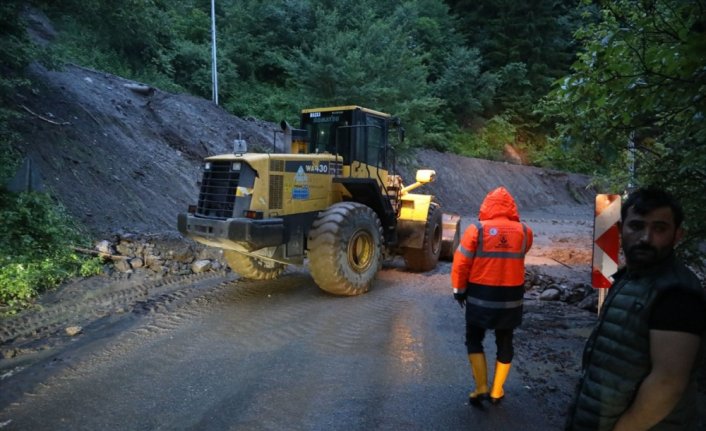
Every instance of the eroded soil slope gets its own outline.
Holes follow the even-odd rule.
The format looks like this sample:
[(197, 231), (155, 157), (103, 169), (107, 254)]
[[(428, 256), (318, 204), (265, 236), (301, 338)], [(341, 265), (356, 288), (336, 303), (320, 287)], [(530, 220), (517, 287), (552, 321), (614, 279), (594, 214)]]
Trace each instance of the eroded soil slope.
[[(24, 141), (18, 151), (31, 159), (45, 186), (57, 196), (73, 215), (83, 222), (98, 236), (117, 232), (154, 233), (175, 233), (176, 214), (197, 200), (201, 161), (205, 156), (232, 151), (234, 139), (245, 139), (253, 151), (272, 151), (278, 125), (250, 118), (245, 119), (232, 116), (210, 101), (186, 95), (171, 94), (106, 73), (73, 66), (54, 72), (35, 64), (31, 69), (34, 82), (32, 91), (18, 96), (17, 101), (25, 115), (20, 121)], [(588, 177), (499, 162), (492, 162), (421, 150), (415, 159), (414, 165), (401, 169), (406, 183), (414, 181), (414, 168), (431, 168), (437, 171), (438, 182), (428, 186), (448, 212), (475, 215), (484, 195), (495, 186), (504, 185), (514, 194), (522, 211), (539, 210), (553, 211), (553, 207), (585, 208), (591, 202), (592, 192), (587, 189)]]

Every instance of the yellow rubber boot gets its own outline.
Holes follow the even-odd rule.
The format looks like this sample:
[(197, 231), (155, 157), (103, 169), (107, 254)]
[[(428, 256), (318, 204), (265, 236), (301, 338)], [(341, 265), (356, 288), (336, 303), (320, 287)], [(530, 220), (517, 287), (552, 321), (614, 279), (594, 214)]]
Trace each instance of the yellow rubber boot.
[(468, 355), (469, 360), (475, 383), (475, 390), (469, 394), (469, 404), (476, 406), (480, 405), (481, 401), (488, 398), (488, 391), (489, 393), (487, 374), (487, 363), (484, 353), (473, 353)]
[(496, 362), (495, 374), (492, 387), (490, 394), (490, 400), (492, 404), (498, 404), (504, 397), (504, 393), (503, 386), (505, 382), (510, 371), (511, 365), (510, 363), (504, 363), (497, 361)]

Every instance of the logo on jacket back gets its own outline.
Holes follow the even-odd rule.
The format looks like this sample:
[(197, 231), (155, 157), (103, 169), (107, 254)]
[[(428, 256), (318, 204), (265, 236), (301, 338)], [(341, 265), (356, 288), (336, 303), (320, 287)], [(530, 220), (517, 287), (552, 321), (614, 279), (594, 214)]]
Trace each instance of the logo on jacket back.
[(508, 249), (512, 248), (505, 234), (501, 233), (500, 236), (498, 244), (496, 245), (497, 249)]
[(491, 227), (488, 231), (488, 234), (492, 237), (496, 236), (499, 234), (500, 236), (495, 246), (498, 249), (507, 249), (511, 248), (511, 244), (510, 246), (507, 236), (503, 233), (499, 232), (499, 229), (495, 227)]

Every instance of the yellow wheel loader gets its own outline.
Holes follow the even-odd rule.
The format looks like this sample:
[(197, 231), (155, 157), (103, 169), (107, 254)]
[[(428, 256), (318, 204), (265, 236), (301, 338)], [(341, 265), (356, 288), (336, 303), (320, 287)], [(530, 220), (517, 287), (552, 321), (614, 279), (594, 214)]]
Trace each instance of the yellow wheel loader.
[(401, 255), (411, 271), (426, 271), (434, 269), (440, 257), (450, 261), (459, 242), (459, 216), (444, 214), (431, 195), (409, 193), (414, 189), (435, 179), (434, 170), (418, 170), (415, 183), (405, 186), (395, 171), (394, 151), (388, 140), (405, 138), (399, 120), (387, 114), (356, 106), (303, 109), (300, 128), (295, 129), (285, 122), (281, 122), (282, 148), (271, 153), (247, 153), (245, 142), (237, 140), (233, 153), (206, 157), (197, 205), (178, 215), (178, 229), (184, 235), (206, 245), (224, 249), (225, 260), (233, 271), (248, 279), (266, 280), (278, 277), (287, 265), (308, 263), (311, 275), (321, 289), (336, 295), (356, 295), (367, 292), (384, 258)]

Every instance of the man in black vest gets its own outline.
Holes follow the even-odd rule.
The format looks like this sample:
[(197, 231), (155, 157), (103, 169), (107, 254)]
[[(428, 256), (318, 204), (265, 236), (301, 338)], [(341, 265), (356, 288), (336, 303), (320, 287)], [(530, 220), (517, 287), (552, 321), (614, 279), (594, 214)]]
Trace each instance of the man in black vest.
[(566, 430), (583, 431), (693, 430), (697, 424), (695, 368), (699, 365), (706, 338), (706, 293), (697, 277), (674, 256), (674, 248), (682, 237), (683, 210), (677, 201), (667, 192), (653, 187), (634, 191), (622, 205), (620, 229), (626, 264), (617, 274), (604, 305), (598, 323), (586, 345), (583, 357), (583, 373), (578, 388), (576, 399), (569, 412)]

